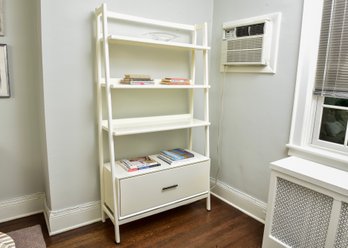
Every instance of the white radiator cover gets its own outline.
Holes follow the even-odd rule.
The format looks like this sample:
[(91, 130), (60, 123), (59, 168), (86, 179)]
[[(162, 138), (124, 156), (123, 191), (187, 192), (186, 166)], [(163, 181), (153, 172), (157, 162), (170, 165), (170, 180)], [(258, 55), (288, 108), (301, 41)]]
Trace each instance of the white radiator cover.
[(268, 204), (263, 242), (263, 248), (284, 247), (314, 248), (321, 247), (332, 247), (339, 248), (348, 247), (348, 172), (340, 170), (299, 158), (295, 157), (290, 157), (271, 163), (271, 178)]

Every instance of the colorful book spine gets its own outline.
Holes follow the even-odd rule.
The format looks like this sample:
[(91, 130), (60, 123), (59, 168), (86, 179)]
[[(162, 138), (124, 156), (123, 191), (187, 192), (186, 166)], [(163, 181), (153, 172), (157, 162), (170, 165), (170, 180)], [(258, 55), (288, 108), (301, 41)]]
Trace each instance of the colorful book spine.
[(138, 167), (138, 171), (139, 170), (150, 168), (156, 167), (162, 165), (160, 163), (156, 163), (158, 164), (146, 165)]
[(132, 85), (145, 85), (154, 84), (154, 81), (130, 81), (129, 84)]
[(130, 165), (123, 161), (119, 161), (121, 162), (119, 163), (123, 169), (124, 169), (128, 172), (137, 171), (138, 169), (139, 168), (128, 166)]
[(175, 81), (189, 81), (189, 79), (187, 78), (179, 78), (171, 77), (173, 78), (169, 77), (167, 77), (162, 80)]
[(120, 83), (123, 84), (138, 85), (142, 85), (152, 84), (156, 83), (152, 80), (121, 80)]
[(166, 150), (167, 151), (163, 151), (160, 153), (172, 159), (173, 160), (180, 160), (186, 158), (182, 156)]
[(161, 84), (174, 85), (188, 85), (190, 84), (190, 80), (186, 78), (182, 78), (166, 77), (161, 80)]
[(173, 161), (170, 159), (162, 155), (158, 155), (157, 157), (163, 161), (169, 164), (171, 164)]
[(173, 149), (169, 151), (172, 152), (176, 154), (178, 154), (186, 158), (189, 158), (194, 157), (194, 154), (191, 153), (185, 150), (180, 148), (175, 148), (177, 149)]

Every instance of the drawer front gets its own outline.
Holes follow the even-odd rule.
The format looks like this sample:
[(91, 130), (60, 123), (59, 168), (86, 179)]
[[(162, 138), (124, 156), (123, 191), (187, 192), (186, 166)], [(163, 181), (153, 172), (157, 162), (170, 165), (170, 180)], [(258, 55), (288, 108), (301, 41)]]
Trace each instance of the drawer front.
[(157, 172), (131, 178), (124, 179), (120, 181), (120, 216), (122, 217), (153, 208), (175, 201), (201, 193), (207, 192), (209, 189), (209, 185), (210, 161), (206, 161), (200, 163), (172, 169)]

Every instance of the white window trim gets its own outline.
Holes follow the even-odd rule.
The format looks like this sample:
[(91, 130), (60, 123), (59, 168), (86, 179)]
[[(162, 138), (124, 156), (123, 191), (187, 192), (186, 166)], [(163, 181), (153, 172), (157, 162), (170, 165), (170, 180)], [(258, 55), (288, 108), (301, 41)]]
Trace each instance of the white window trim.
[(304, 0), (300, 44), (297, 72), (291, 127), (289, 142), (287, 146), (289, 149), (289, 155), (299, 156), (316, 162), (336, 167), (341, 169), (348, 170), (348, 158), (347, 154), (321, 148), (312, 144), (312, 139), (313, 124), (317, 105), (313, 90), (315, 81), (316, 67), (320, 35), (321, 21), (323, 4), (323, 0)]

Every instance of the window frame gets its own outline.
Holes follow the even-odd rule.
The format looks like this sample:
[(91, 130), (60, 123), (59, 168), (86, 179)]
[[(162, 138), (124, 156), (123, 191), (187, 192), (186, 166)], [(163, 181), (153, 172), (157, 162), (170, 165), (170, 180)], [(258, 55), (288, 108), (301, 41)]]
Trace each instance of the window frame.
[(320, 37), (323, 0), (304, 0), (299, 52), (297, 70), (296, 83), (294, 95), (294, 101), (289, 141), (287, 145), (289, 155), (296, 156), (311, 160), (320, 163), (346, 170), (348, 170), (348, 153), (328, 148), (323, 147), (313, 143), (315, 119), (318, 106), (318, 97), (313, 94), (315, 82), (316, 69)]
[(335, 144), (337, 143), (321, 140), (319, 139), (323, 113), (323, 109), (326, 108), (336, 109), (339, 110), (339, 109), (343, 110), (348, 111), (348, 107), (343, 107), (331, 105), (327, 105), (324, 103), (325, 97), (323, 96), (315, 96), (317, 104), (316, 109), (316, 111), (314, 119), (312, 137), (312, 144), (317, 147), (325, 149), (329, 149), (335, 152), (339, 152), (348, 153), (347, 141), (348, 137), (348, 127), (347, 129), (346, 127), (344, 144)]

